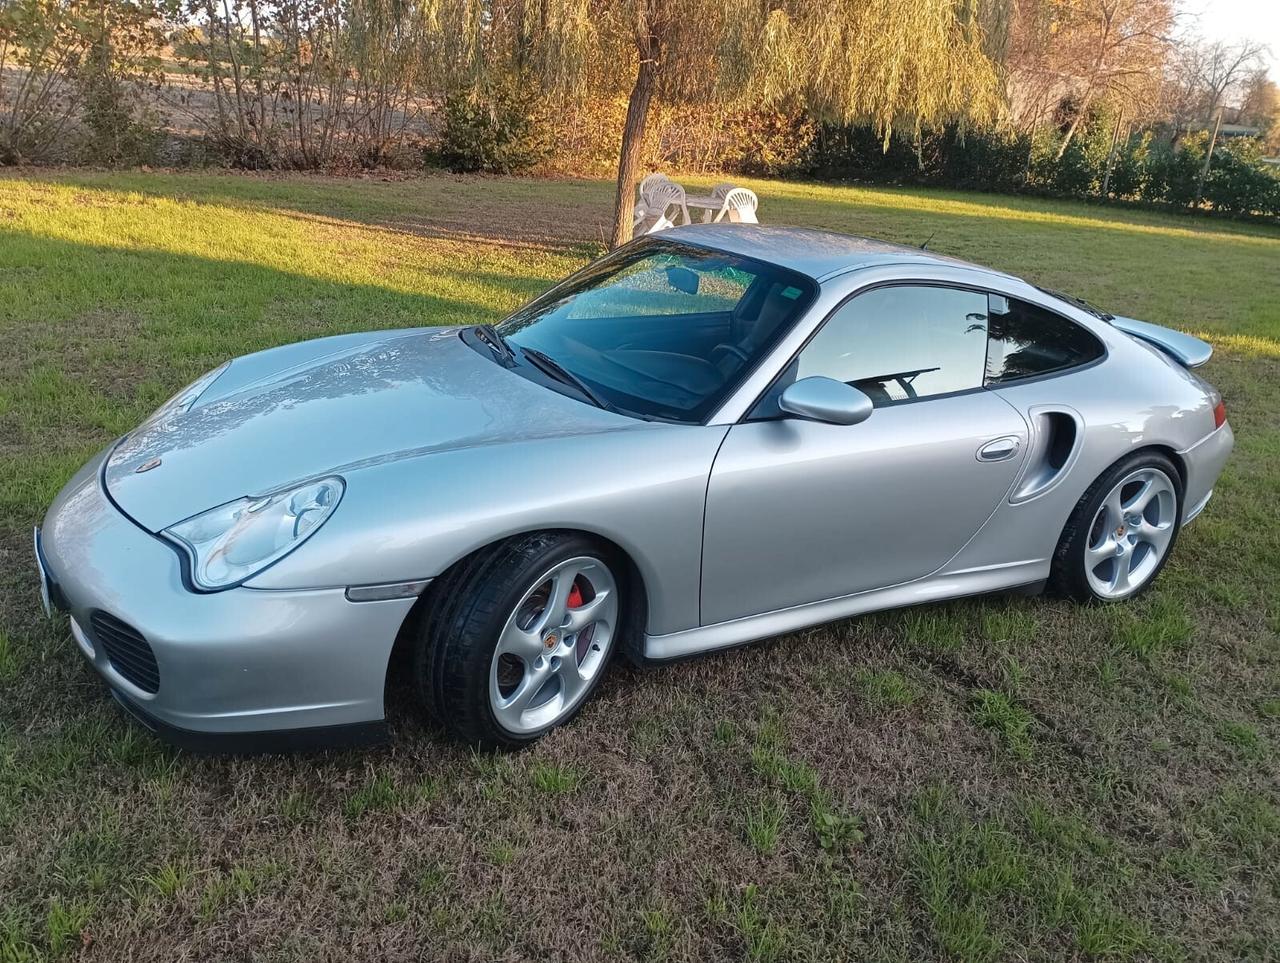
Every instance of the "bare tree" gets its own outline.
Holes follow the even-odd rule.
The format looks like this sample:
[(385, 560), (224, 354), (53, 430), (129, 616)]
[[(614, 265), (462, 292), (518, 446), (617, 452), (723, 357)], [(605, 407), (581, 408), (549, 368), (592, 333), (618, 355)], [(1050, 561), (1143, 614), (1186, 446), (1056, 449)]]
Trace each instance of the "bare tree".
[(1244, 80), (1260, 67), (1267, 46), (1255, 41), (1245, 40), (1235, 44), (1227, 44), (1220, 41), (1201, 46), (1197, 75), (1195, 80), (1206, 107), (1205, 120), (1212, 124), (1210, 140), (1196, 184), (1195, 205), (1199, 205), (1203, 195), (1204, 182), (1209, 172), (1221, 125), (1223, 112), (1228, 96), (1239, 91)]
[(1196, 81), (1207, 102), (1206, 120), (1213, 115), (1233, 95), (1242, 93), (1246, 82), (1262, 67), (1267, 48), (1265, 44), (1250, 40), (1243, 40), (1234, 44), (1227, 44), (1220, 41), (1207, 44), (1199, 44), (1202, 53), (1199, 58)]
[(1175, 17), (1167, 0), (1077, 0), (1058, 5), (1060, 20), (1056, 27), (1055, 58), (1078, 92), (1072, 117), (1056, 154), (1057, 159), (1061, 159), (1095, 102), (1104, 95), (1125, 104), (1148, 99), (1157, 82), (1171, 43), (1169, 36)]

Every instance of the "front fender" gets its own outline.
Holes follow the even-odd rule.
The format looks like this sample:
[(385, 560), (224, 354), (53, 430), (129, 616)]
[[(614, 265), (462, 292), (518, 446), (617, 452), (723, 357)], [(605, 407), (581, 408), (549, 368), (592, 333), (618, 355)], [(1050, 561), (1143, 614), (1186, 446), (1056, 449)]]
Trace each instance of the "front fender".
[(598, 534), (618, 544), (631, 557), (643, 577), (649, 601), (648, 631), (667, 632), (698, 626), (703, 515), (708, 473), (727, 427), (656, 424), (648, 427), (458, 449), (361, 468), (346, 475), (347, 489), (342, 503), (323, 529), (293, 553), (246, 584), (257, 589), (290, 589), (363, 585), (433, 578), (474, 550), (511, 535), (537, 530), (567, 528)]

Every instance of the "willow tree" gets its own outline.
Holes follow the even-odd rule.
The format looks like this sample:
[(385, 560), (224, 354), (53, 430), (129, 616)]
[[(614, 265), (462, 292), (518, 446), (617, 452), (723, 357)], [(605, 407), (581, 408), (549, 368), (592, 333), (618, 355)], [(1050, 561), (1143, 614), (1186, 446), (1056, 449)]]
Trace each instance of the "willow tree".
[(633, 196), (640, 171), (644, 135), (654, 102), (719, 109), (768, 107), (798, 97), (819, 119), (872, 123), (887, 143), (893, 130), (971, 119), (989, 120), (999, 107), (997, 69), (984, 49), (981, 3), (1005, 3), (1009, 0), (596, 0), (488, 0), (484, 24), (488, 63), (513, 65), (544, 86), (549, 97), (583, 101), (597, 96), (626, 93), (627, 109), (620, 143), (612, 240), (616, 246), (631, 236)]

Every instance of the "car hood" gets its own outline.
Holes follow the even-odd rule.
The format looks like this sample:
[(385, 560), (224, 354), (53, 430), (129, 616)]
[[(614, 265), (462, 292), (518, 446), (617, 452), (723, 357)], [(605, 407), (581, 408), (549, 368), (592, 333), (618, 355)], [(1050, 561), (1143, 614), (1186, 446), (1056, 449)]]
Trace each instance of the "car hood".
[(302, 480), (331, 473), (347, 475), (369, 465), (441, 451), (521, 440), (633, 428), (644, 423), (593, 407), (529, 381), (464, 345), (456, 328), (338, 336), (274, 349), (234, 360), (188, 411), (146, 422), (119, 442), (104, 468), (106, 488), (118, 507), (144, 527), (155, 532), (193, 515), (243, 496), (263, 494)]

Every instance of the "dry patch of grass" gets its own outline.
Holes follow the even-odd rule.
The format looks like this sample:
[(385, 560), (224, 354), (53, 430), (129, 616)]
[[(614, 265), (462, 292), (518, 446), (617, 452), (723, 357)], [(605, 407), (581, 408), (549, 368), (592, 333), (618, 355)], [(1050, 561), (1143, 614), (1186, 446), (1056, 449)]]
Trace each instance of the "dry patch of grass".
[(365, 328), (491, 320), (598, 251), (611, 190), (602, 182), (451, 178), (383, 180), (66, 172), (0, 180), (0, 472), (0, 959), (693, 959), (1265, 959), (1280, 947), (1280, 596), (1280, 282), (1277, 232), (1066, 204), (931, 192), (757, 183), (766, 220), (826, 225), (931, 246), (1067, 288), (1143, 318), (1209, 332), (1220, 349), (1207, 374), (1224, 390), (1240, 444), (1208, 512), (1189, 529), (1155, 591), (1125, 609), (1087, 610), (1046, 599), (991, 598), (866, 617), (654, 672), (618, 666), (574, 725), (519, 756), (476, 755), (439, 739), (401, 693), (393, 703), (393, 742), (375, 751), (261, 759), (197, 759), (166, 749), (120, 716), (69, 641), (64, 626), (40, 619), (29, 545), (30, 527), (78, 464), (186, 381), (229, 356), (305, 337)]

